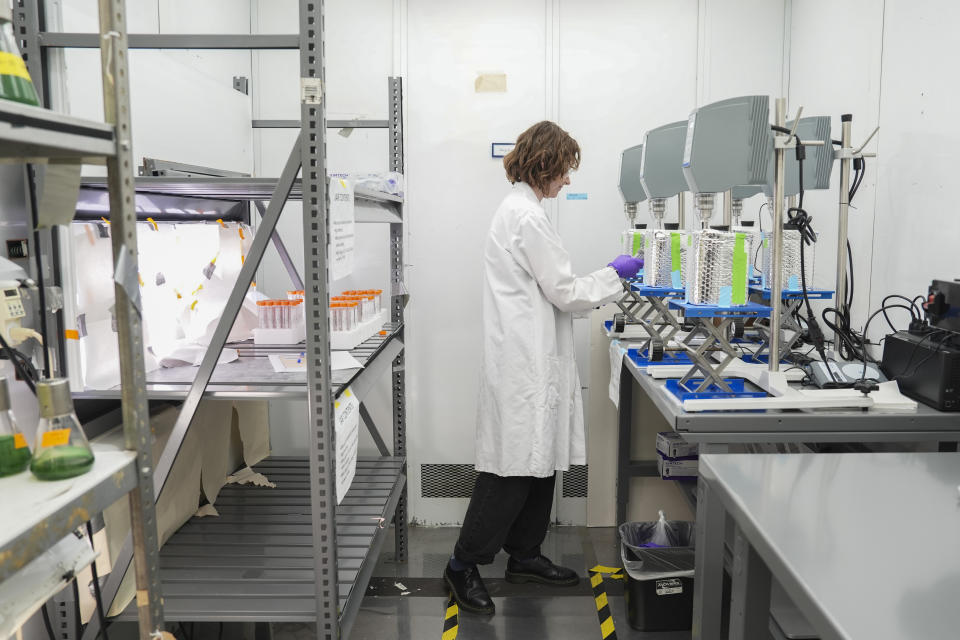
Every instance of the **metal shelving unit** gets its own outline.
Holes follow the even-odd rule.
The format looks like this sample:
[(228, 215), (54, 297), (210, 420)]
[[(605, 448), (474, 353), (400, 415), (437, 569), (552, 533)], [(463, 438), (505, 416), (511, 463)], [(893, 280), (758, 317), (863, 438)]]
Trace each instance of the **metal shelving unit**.
[[(124, 386), (120, 391), (126, 451), (97, 450), (94, 468), (86, 474), (69, 480), (47, 483), (34, 480), (27, 472), (4, 480), (5, 512), (8, 521), (0, 537), (0, 581), (7, 579), (75, 529), (118, 498), (129, 495), (132, 539), (129, 555), (134, 559), (141, 639), (157, 637), (164, 624), (159, 578), (158, 551), (147, 400), (145, 391), (139, 292), (117, 283), (115, 290), (120, 366)], [(105, 123), (87, 121), (37, 107), (0, 101), (0, 157), (28, 162), (67, 159), (106, 163), (114, 257), (118, 281), (137, 280), (137, 249), (132, 194), (133, 166), (131, 157), (128, 70), (124, 4), (122, 0), (99, 0), (100, 33), (92, 36), (101, 52)], [(35, 2), (16, 1), (13, 16), (19, 43), (27, 45), (25, 37), (37, 9)], [(36, 49), (24, 45), (24, 59), (31, 71), (39, 70), (41, 56)], [(34, 78), (42, 97), (42, 76)]]
[[(406, 560), (406, 442), (403, 334), (406, 293), (403, 278), (403, 199), (357, 188), (355, 195), (356, 221), (390, 224), (390, 321), (385, 334), (372, 338), (353, 351), (365, 365), (363, 369), (331, 373), (328, 311), (326, 130), (337, 127), (385, 128), (390, 133), (390, 170), (403, 172), (401, 79), (389, 78), (388, 120), (325, 121), (325, 90), (323, 1), (301, 0), (298, 35), (198, 35), (136, 34), (128, 37), (132, 48), (213, 49), (299, 49), (301, 83), (317, 91), (302, 91), (300, 121), (252, 122), (252, 126), (299, 127), (301, 131), (279, 178), (139, 178), (126, 183), (131, 201), (138, 193), (173, 198), (253, 201), (262, 219), (200, 367), (151, 373), (142, 387), (143, 397), (177, 399), (184, 404), (152, 477), (159, 496), (203, 397), (306, 397), (309, 413), (310, 457), (302, 460), (267, 459), (259, 468), (278, 478), (278, 490), (225, 487), (216, 505), (225, 509), (223, 519), (192, 520), (171, 538), (160, 555), (163, 593), (171, 620), (264, 621), (298, 620), (316, 622), (316, 636), (330, 640), (348, 635), (384, 538), (384, 525), (394, 518), (397, 560)], [(274, 231), (284, 204), (291, 199), (303, 200), (304, 270), (302, 280), (306, 296), (307, 337), (304, 349), (308, 371), (297, 379), (276, 379), (263, 357), (270, 349), (240, 344), (240, 361), (218, 366), (217, 360), (267, 246), (274, 241), (294, 283), (301, 278)], [(341, 506), (335, 505), (335, 438), (332, 422), (334, 398), (349, 384), (360, 399), (385, 369), (390, 369), (393, 401), (393, 446), (390, 452), (362, 404), (361, 413), (383, 457), (358, 462), (357, 475)], [(53, 48), (96, 46), (95, 34), (46, 33), (36, 6), (26, 1), (17, 24), (31, 75), (43, 79), (43, 51)], [(226, 548), (223, 536), (212, 529), (238, 518), (265, 525), (250, 531), (250, 546), (284, 535), (275, 555), (268, 546), (258, 566), (257, 554), (239, 544)], [(192, 549), (218, 570), (184, 576), (171, 562), (183, 549)], [(115, 596), (130, 556), (129, 538), (103, 590), (109, 601)], [(269, 580), (239, 582), (238, 571), (256, 566), (271, 570)], [(259, 590), (267, 603), (260, 609), (238, 593)], [(87, 181), (83, 191), (103, 191), (103, 181)], [(95, 638), (100, 625), (89, 623), (83, 638)], [(114, 397), (118, 390), (108, 390), (103, 397)], [(237, 526), (226, 526), (232, 539)]]

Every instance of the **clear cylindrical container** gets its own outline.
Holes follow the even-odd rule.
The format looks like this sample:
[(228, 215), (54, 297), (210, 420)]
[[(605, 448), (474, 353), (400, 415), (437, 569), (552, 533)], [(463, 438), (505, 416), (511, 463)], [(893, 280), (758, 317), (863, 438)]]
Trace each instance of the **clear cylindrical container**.
[(350, 331), (354, 330), (361, 321), (360, 316), (360, 306), (358, 302), (353, 301), (345, 303), (346, 309), (345, 330)]
[(31, 451), (25, 438), (18, 426), (12, 411), (8, 387), (6, 378), (0, 378), (0, 476), (5, 476), (23, 472), (28, 466), (32, 457)]
[(303, 299), (293, 301), (292, 310), (293, 326), (301, 326), (305, 325), (305, 307)]
[(12, 21), (12, 13), (9, 3), (5, 0), (0, 5), (0, 98), (36, 106), (40, 106), (39, 98), (17, 44)]
[(57, 480), (76, 476), (88, 472), (94, 463), (94, 455), (73, 408), (68, 379), (58, 378), (37, 383), (36, 389), (40, 412), (40, 421), (37, 428), (35, 447), (36, 451), (30, 466), (32, 473), (40, 480)]
[(269, 310), (267, 300), (260, 300), (256, 302), (258, 315), (258, 327), (262, 329), (268, 328), (268, 314)]
[(372, 290), (372, 294), (376, 296), (376, 312), (379, 314), (382, 310), (382, 298), (383, 290)]
[(303, 290), (288, 290), (287, 293), (287, 300), (303, 300), (305, 293)]

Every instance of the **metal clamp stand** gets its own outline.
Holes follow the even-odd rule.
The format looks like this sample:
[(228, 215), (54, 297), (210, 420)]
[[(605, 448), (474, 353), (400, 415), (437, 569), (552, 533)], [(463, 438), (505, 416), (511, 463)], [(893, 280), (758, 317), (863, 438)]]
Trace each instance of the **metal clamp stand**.
[[(738, 319), (769, 317), (772, 308), (754, 303), (741, 306), (723, 307), (696, 305), (685, 302), (671, 301), (669, 306), (682, 312), (685, 320), (692, 320), (696, 323), (693, 329), (681, 342), (694, 365), (680, 380), (667, 380), (667, 389), (682, 400), (690, 398), (741, 397), (763, 397), (766, 393), (746, 391), (743, 379), (724, 379), (723, 370), (740, 355), (729, 339), (734, 321)], [(712, 352), (722, 352), (721, 360), (715, 361), (708, 355)], [(697, 337), (703, 337), (703, 342), (695, 348), (692, 343)]]

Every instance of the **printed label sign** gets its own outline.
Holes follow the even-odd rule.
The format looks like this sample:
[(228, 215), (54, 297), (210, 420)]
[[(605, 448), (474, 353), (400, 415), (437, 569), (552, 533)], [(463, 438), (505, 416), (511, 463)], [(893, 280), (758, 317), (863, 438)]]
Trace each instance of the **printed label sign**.
[(656, 580), (656, 592), (658, 596), (669, 595), (682, 594), (683, 590), (682, 580), (673, 578), (675, 579)]
[(336, 481), (337, 503), (341, 502), (351, 485), (355, 475), (357, 458), (359, 430), (359, 401), (348, 387), (335, 403), (335, 428), (337, 452), (336, 457)]
[(60, 446), (68, 444), (70, 432), (69, 429), (58, 429), (43, 433), (41, 441), (41, 447), (51, 447)]
[(330, 267), (330, 278), (335, 281), (352, 274), (354, 263), (355, 223), (354, 196), (352, 186), (348, 181), (341, 179), (331, 179), (329, 184), (330, 214), (330, 232), (329, 255), (331, 260)]

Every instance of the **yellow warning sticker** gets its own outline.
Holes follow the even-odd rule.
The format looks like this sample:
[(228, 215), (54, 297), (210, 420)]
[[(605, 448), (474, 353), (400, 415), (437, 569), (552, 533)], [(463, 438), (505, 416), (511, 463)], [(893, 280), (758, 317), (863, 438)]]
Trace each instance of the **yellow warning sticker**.
[(64, 331), (65, 339), (79, 340), (79, 332), (76, 330), (68, 329)]
[(57, 429), (43, 433), (41, 441), (41, 447), (54, 447), (68, 444), (69, 441), (70, 429)]
[(608, 605), (608, 598), (605, 592), (595, 598), (597, 609), (599, 611), (604, 607)]
[(27, 442), (23, 434), (19, 433), (14, 433), (14, 448), (17, 449), (24, 448), (28, 446)]
[(15, 76), (31, 81), (31, 79), (24, 62), (20, 56), (6, 52), (0, 52), (0, 75)]

